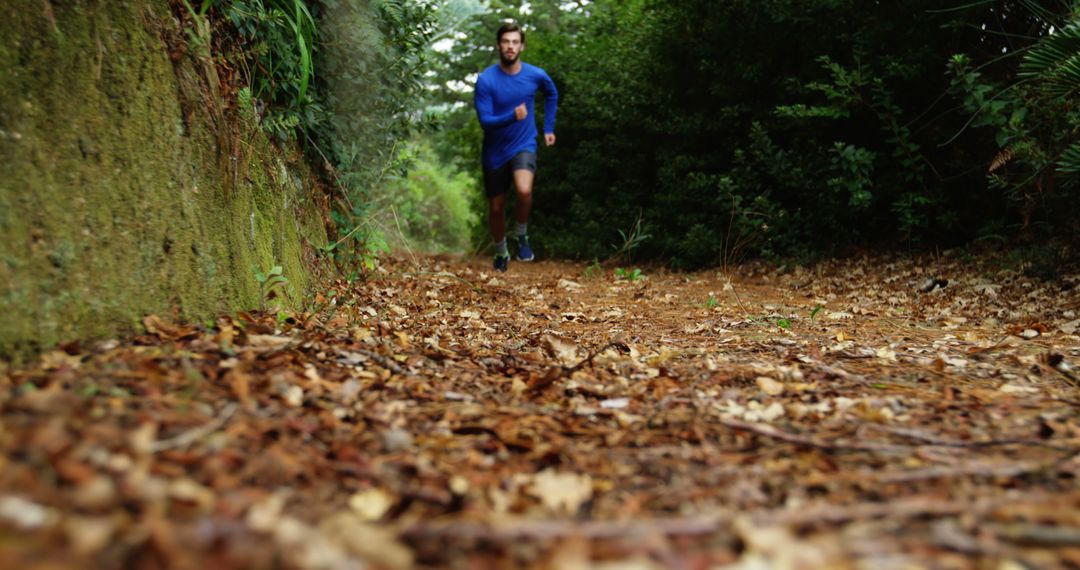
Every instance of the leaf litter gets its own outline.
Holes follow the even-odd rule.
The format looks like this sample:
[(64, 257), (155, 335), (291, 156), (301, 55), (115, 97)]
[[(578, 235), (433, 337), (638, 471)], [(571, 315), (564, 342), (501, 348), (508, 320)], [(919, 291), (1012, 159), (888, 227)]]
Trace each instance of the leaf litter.
[(635, 282), (588, 274), (582, 265), (547, 262), (517, 265), (497, 279), (473, 262), (431, 258), (422, 269), (389, 259), (376, 277), (356, 286), (339, 284), (317, 312), (291, 315), (284, 323), (260, 314), (223, 317), (212, 327), (171, 324), (153, 315), (144, 320), (146, 335), (91, 346), (65, 345), (26, 367), (3, 369), (0, 387), (0, 567), (566, 568), (1074, 568), (1080, 566), (1080, 384), (1077, 380), (1080, 274), (1037, 281), (988, 257), (972, 260), (945, 255), (932, 258), (860, 258), (786, 271), (749, 264), (736, 275), (655, 271)]

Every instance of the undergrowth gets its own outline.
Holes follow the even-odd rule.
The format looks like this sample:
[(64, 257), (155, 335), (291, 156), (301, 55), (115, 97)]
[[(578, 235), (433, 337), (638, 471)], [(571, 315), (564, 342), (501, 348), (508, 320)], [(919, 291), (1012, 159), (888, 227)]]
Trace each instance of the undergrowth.
[[(182, 0), (189, 54), (215, 63), (227, 74), (237, 73), (243, 99), (236, 102), (250, 108), (262, 129), (281, 145), (298, 145), (332, 188), (335, 206), (331, 215), (337, 234), (319, 249), (331, 257), (346, 276), (355, 277), (374, 267), (377, 255), (386, 249), (386, 239), (373, 218), (384, 205), (373, 200), (390, 181), (404, 176), (409, 166), (400, 143), (431, 123), (418, 113), (427, 47), (436, 22), (434, 0), (200, 0)], [(211, 54), (214, 33), (233, 37), (229, 53)]]

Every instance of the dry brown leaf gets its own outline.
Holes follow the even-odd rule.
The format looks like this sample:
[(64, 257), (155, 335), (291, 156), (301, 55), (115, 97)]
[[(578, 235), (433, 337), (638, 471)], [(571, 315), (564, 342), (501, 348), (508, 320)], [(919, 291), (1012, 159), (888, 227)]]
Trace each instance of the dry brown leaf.
[(529, 489), (529, 493), (540, 500), (544, 506), (556, 513), (571, 514), (578, 512), (582, 505), (591, 499), (593, 494), (593, 485), (591, 476), (587, 474), (581, 474), (558, 472), (553, 469), (547, 469), (533, 476)]
[(577, 345), (569, 340), (552, 335), (545, 335), (542, 340), (542, 346), (549, 355), (554, 358), (563, 366), (569, 367), (575, 365), (583, 358)]

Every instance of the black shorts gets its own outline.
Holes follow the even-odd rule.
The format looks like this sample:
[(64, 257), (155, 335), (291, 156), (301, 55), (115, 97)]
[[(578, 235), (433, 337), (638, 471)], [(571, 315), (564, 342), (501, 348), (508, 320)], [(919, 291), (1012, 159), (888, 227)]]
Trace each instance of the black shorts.
[(513, 156), (507, 163), (494, 170), (484, 169), (484, 184), (486, 196), (492, 198), (507, 192), (513, 184), (513, 172), (517, 170), (528, 170), (535, 173), (537, 166), (537, 158), (536, 153), (529, 151), (523, 151)]

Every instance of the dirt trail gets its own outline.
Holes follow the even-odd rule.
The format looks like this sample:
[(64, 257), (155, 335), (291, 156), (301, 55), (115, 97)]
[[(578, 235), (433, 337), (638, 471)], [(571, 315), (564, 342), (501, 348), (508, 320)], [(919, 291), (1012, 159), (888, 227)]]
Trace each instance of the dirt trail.
[(278, 323), (270, 316), (221, 318), (214, 328), (173, 325), (151, 316), (146, 337), (49, 353), (31, 367), (9, 370), (0, 377), (0, 568), (28, 567), (575, 568), (608, 565), (613, 568), (1063, 568), (1080, 566), (1080, 381), (1075, 367), (1080, 360), (1080, 274), (1039, 282), (998, 259), (947, 257), (928, 259), (861, 259), (787, 272), (744, 266), (730, 281), (717, 271), (687, 274), (648, 270), (633, 280), (582, 265), (556, 263), (512, 264), (510, 273), (494, 275), (483, 262), (432, 258), (391, 261), (369, 282), (320, 295), (311, 312)]

